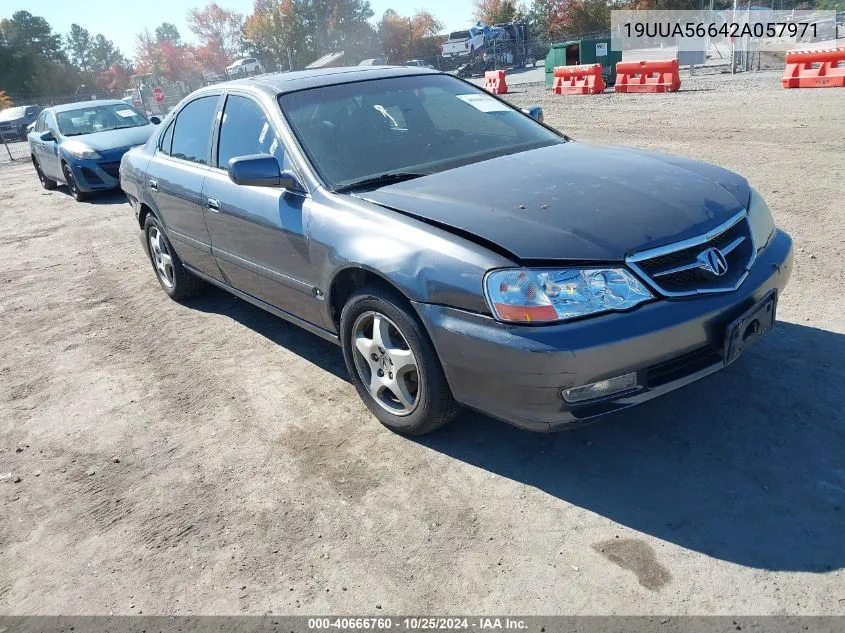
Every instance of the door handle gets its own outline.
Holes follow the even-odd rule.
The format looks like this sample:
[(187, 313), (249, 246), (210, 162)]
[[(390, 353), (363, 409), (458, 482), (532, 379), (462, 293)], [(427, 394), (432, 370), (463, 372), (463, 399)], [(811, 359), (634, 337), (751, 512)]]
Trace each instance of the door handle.
[(207, 198), (207, 206), (210, 211), (216, 212), (220, 211), (219, 201), (213, 198)]
[(150, 189), (154, 191), (158, 191), (158, 185), (157, 180), (150, 178), (149, 181), (149, 185)]

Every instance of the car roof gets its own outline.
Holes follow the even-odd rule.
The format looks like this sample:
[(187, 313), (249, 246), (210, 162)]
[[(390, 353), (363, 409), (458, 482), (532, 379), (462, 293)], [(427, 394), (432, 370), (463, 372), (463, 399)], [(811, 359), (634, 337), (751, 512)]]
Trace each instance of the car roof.
[(52, 106), (50, 109), (57, 113), (91, 106), (110, 105), (126, 105), (126, 103), (120, 100), (112, 99), (106, 99), (104, 100), (90, 100)]
[(338, 67), (268, 74), (225, 82), (206, 87), (197, 92), (211, 92), (224, 88), (245, 88), (275, 95), (311, 88), (377, 79), (437, 73), (437, 71), (420, 67), (396, 66), (353, 66), (349, 67)]

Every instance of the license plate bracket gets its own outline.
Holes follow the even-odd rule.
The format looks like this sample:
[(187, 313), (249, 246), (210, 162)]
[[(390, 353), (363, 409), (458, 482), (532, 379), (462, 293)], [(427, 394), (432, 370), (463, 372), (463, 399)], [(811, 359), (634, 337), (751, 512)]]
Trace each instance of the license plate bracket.
[(723, 356), (725, 365), (730, 364), (774, 326), (776, 317), (777, 293), (773, 290), (728, 326), (726, 330)]

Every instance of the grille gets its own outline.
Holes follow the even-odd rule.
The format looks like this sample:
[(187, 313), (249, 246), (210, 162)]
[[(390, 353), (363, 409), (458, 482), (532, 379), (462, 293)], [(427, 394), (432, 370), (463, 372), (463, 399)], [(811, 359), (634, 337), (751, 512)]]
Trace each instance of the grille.
[(118, 178), (119, 174), (120, 162), (110, 162), (106, 163), (99, 163), (98, 166), (110, 176), (114, 178)]
[(705, 346), (683, 355), (648, 368), (646, 376), (647, 385), (651, 388), (657, 387), (692, 374), (712, 366), (722, 361), (722, 353), (712, 346)]
[[(648, 283), (660, 293), (667, 296), (682, 296), (703, 293), (727, 292), (736, 289), (744, 280), (754, 260), (756, 254), (746, 213), (742, 211), (727, 222), (703, 236), (672, 245), (638, 253), (628, 258), (628, 264), (645, 278)], [(710, 248), (716, 248), (724, 258), (727, 269), (721, 276), (709, 269), (704, 254)]]

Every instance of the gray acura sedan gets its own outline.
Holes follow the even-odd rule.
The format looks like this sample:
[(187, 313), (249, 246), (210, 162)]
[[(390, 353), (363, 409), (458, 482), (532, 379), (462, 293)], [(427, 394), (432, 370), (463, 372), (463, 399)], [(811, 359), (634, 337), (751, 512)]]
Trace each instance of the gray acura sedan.
[(454, 417), (463, 405), (535, 431), (566, 428), (669, 392), (727, 366), (774, 325), (778, 298), (792, 273), (791, 237), (776, 228), (766, 203), (743, 177), (719, 167), (687, 159), (618, 147), (598, 147), (571, 140), (511, 105), (459, 79), (427, 69), (403, 67), (357, 67), (286, 73), (208, 86), (190, 95), (172, 112), (146, 144), (127, 153), (120, 164), (121, 182), (137, 216), (143, 242), (161, 286), (172, 299), (183, 300), (211, 283), (341, 346), (352, 383), (373, 414), (390, 429), (405, 434), (429, 433)]

